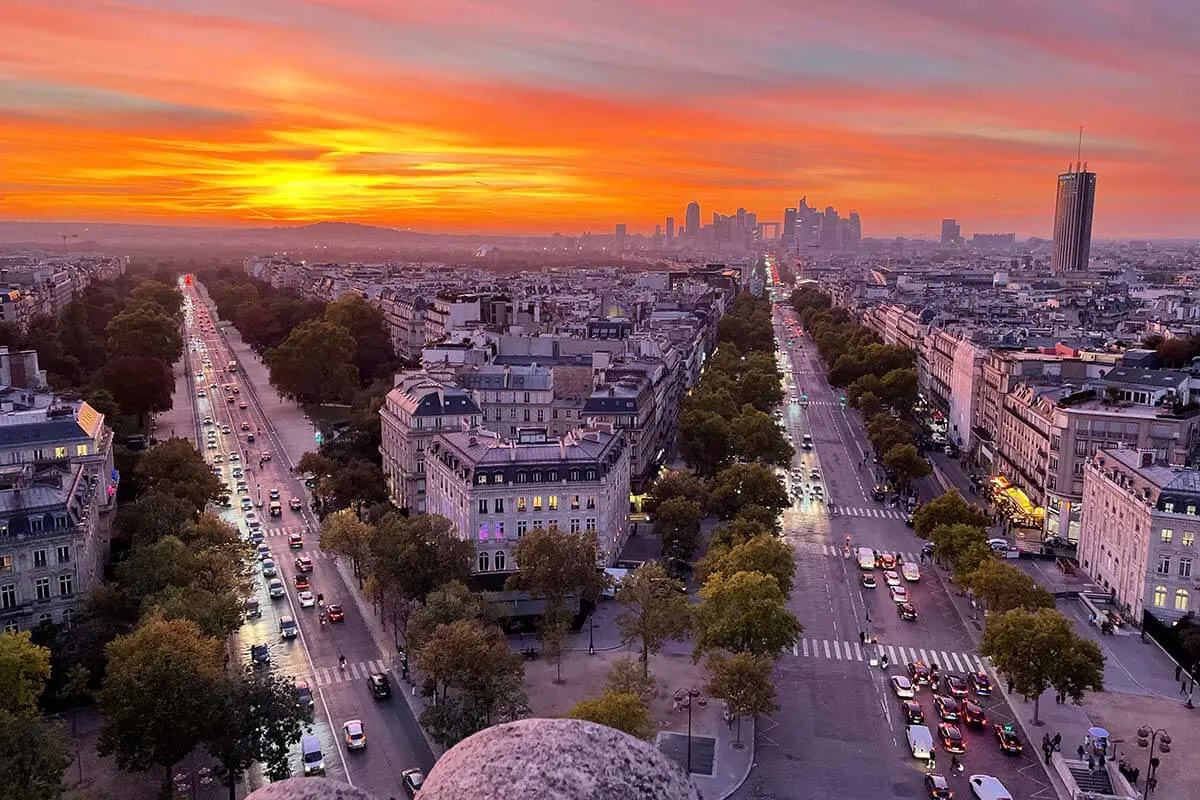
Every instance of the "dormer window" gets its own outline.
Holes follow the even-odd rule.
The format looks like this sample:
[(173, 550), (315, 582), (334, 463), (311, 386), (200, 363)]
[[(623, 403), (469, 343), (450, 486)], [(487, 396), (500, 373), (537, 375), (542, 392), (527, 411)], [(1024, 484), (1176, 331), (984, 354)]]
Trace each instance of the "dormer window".
[(488, 483), (488, 477), (486, 473), (480, 473), (476, 476), (476, 480), (479, 485), (484, 485)]

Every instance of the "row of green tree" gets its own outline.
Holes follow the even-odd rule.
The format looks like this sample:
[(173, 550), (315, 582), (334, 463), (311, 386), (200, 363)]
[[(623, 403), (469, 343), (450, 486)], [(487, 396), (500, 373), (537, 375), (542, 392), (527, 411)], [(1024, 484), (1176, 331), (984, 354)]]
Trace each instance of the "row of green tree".
[(1154, 349), (1159, 360), (1163, 367), (1174, 369), (1187, 367), (1193, 359), (1200, 358), (1200, 335), (1180, 336), (1168, 338), (1155, 334), (1145, 339), (1142, 344), (1149, 349)]
[(271, 383), (282, 396), (313, 403), (349, 403), (360, 389), (380, 379), (390, 377), (398, 365), (381, 307), (369, 303), (358, 293), (349, 293), (329, 304), (303, 298), (294, 289), (277, 288), (222, 267), (206, 286), (221, 318), (233, 323), (244, 340), (263, 357), (270, 370)]
[[(615, 596), (621, 610), (616, 621), (623, 637), (640, 645), (640, 665), (629, 658), (618, 659), (611, 668), (603, 694), (580, 702), (570, 715), (609, 725), (643, 738), (652, 734), (648, 704), (660, 689), (649, 670), (650, 657), (667, 641), (693, 636), (693, 660), (704, 660), (709, 694), (724, 700), (728, 711), (740, 722), (743, 717), (773, 712), (777, 707), (771, 676), (775, 659), (803, 632), (800, 624), (786, 607), (794, 581), (795, 566), (791, 546), (773, 534), (774, 514), (757, 514), (752, 508), (746, 517), (738, 516), (736, 507), (725, 507), (731, 521), (717, 530), (703, 559), (697, 564), (697, 575), (703, 584), (696, 604), (689, 603), (682, 585), (659, 562), (647, 562), (624, 578)], [(701, 479), (681, 473), (667, 473), (656, 485), (660, 509), (678, 501), (724, 508), (727, 487), (715, 498)], [(740, 465), (754, 470), (766, 471), (758, 465)]]
[(828, 369), (828, 379), (831, 385), (844, 388), (847, 403), (861, 412), (871, 444), (899, 490), (910, 490), (914, 482), (930, 474), (931, 468), (919, 451), (919, 424), (914, 413), (918, 395), (915, 351), (882, 343), (874, 332), (854, 322), (844, 310), (833, 308), (830, 297), (814, 287), (803, 287), (793, 291), (791, 302), (805, 331), (810, 335)]
[[(226, 650), (228, 635), (242, 625), (245, 598), (252, 594), (253, 553), (234, 528), (204, 510), (219, 492), (219, 482), (189, 440), (173, 438), (146, 451), (127, 479), (136, 487), (136, 499), (118, 508), (115, 536), (131, 545), (126, 557), (115, 565), (112, 581), (94, 588), (69, 628), (45, 624), (19, 645), (24, 657), (46, 665), (32, 673), (39, 685), (27, 688), (48, 709), (97, 701), (102, 717), (99, 753), (112, 756), (122, 769), (138, 771), (161, 767), (168, 785), (175, 765), (200, 747), (213, 757), (218, 777), (231, 793), (253, 763), (263, 763), (273, 778), (290, 775), (289, 750), (311, 719), (311, 712), (298, 706), (292, 679), (245, 670)], [(44, 793), (13, 796), (58, 797), (61, 793), (62, 760), (43, 760), (47, 771), (27, 777), (50, 789)], [(35, 719), (24, 719), (30, 742), (42, 742), (53, 730)], [(0, 675), (16, 674), (0, 667)]]
[(700, 475), (711, 476), (735, 461), (782, 465), (790, 463), (793, 451), (771, 413), (783, 399), (782, 378), (775, 354), (770, 302), (744, 293), (736, 297), (718, 325), (718, 347), (700, 379), (683, 401), (678, 424), (677, 446), (684, 461)]
[(1078, 702), (1087, 690), (1103, 691), (1104, 656), (1097, 644), (1074, 633), (1071, 621), (1055, 609), (1055, 597), (1035, 582), (1027, 573), (997, 557), (987, 543), (988, 515), (953, 490), (922, 506), (913, 517), (915, 533), (933, 543), (935, 559), (952, 570), (952, 581), (963, 590), (970, 591), (987, 616), (981, 651), (1012, 684), (1012, 691), (1034, 702), (1034, 720), (1038, 724), (1039, 698), (1049, 687)]
[(181, 332), (182, 295), (174, 288), (172, 276), (163, 275), (167, 282), (145, 277), (145, 271), (132, 271), (116, 279), (94, 283), (67, 303), (58, 318), (43, 315), (32, 319), (24, 332), (11, 323), (0, 323), (0, 344), (13, 349), (34, 349), (52, 387), (62, 395), (84, 398), (106, 416), (108, 424), (123, 436), (143, 431), (147, 415), (169, 409), (174, 388), (173, 364), (181, 357), (184, 345)]

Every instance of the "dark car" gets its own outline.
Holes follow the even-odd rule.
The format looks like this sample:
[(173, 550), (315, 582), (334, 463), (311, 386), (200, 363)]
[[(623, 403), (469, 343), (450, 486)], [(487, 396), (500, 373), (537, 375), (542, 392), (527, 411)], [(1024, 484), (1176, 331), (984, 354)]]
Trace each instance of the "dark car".
[(386, 700), (391, 698), (392, 690), (387, 676), (383, 673), (373, 673), (369, 675), (367, 680), (373, 697), (378, 700)]
[(330, 622), (344, 622), (344, 611), (341, 605), (335, 604), (326, 606), (326, 612)]
[(953, 791), (949, 788), (946, 780), (943, 776), (931, 774), (926, 774), (924, 782), (925, 790), (931, 800), (952, 800), (954, 795)]
[(934, 550), (934, 544), (931, 542), (927, 542), (922, 545), (921, 552), (924, 555), (928, 558), (933, 556)]
[(966, 741), (958, 727), (950, 723), (943, 723), (938, 725), (937, 732), (944, 748), (947, 752), (959, 754), (964, 753), (966, 749)]
[(959, 721), (961, 712), (959, 703), (955, 698), (942, 695), (937, 695), (934, 699), (934, 704), (940, 718), (944, 721)]
[(295, 684), (298, 705), (302, 708), (311, 708), (314, 704), (313, 694), (310, 686), (306, 681), (300, 680)]
[(994, 725), (995, 734), (1000, 750), (1005, 753), (1011, 755), (1020, 755), (1023, 751), (1023, 744), (1020, 738), (1016, 733), (1011, 723), (1003, 725), (999, 724)]
[(914, 517), (912, 513), (907, 513), (904, 518), (904, 524), (910, 528), (914, 527)]
[(903, 700), (901, 703), (901, 709), (904, 716), (906, 725), (923, 725), (925, 721), (923, 711), (919, 703), (913, 700)]
[(923, 684), (928, 685), (930, 681), (930, 671), (928, 666), (922, 661), (910, 662), (907, 666), (909, 676), (914, 684)]
[(986, 673), (980, 671), (971, 673), (968, 677), (968, 681), (977, 696), (985, 697), (991, 695), (992, 691), (992, 683)]
[(910, 603), (906, 602), (896, 604), (898, 614), (903, 621), (916, 621), (917, 617), (917, 613), (915, 607)]
[(874, 485), (872, 492), (872, 496), (875, 501), (883, 501), (886, 497), (886, 487), (879, 485)]
[(270, 663), (270, 651), (266, 644), (253, 644), (250, 650), (252, 664), (255, 666), (264, 666)]
[(969, 692), (968, 684), (959, 674), (949, 673), (943, 676), (943, 683), (948, 693), (952, 696), (958, 698), (965, 698)]
[(978, 703), (965, 699), (960, 703), (962, 720), (968, 727), (983, 728), (987, 725), (986, 715), (982, 707)]

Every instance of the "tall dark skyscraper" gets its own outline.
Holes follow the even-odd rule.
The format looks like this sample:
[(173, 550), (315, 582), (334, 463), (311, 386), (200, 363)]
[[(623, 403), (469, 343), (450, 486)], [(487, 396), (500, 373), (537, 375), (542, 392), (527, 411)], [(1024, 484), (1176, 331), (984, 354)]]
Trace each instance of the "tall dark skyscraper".
[(782, 232), (782, 241), (785, 246), (790, 246), (796, 242), (797, 230), (798, 213), (796, 208), (785, 208)]
[(620, 251), (624, 249), (626, 241), (627, 231), (627, 224), (620, 223), (615, 225), (614, 232), (615, 248)]
[(675, 232), (675, 221), (674, 217), (668, 216), (666, 219), (666, 240), (673, 240)]
[(689, 203), (686, 209), (685, 220), (685, 232), (688, 237), (693, 239), (698, 238), (700, 230), (700, 204), (694, 201)]
[(961, 241), (961, 229), (956, 219), (942, 219), (941, 228), (941, 235), (940, 242), (943, 244), (959, 244)]
[(1077, 161), (1074, 171), (1068, 166), (1068, 171), (1058, 176), (1056, 203), (1051, 260), (1051, 268), (1056, 272), (1080, 272), (1088, 270), (1097, 174), (1087, 171), (1085, 163), (1081, 168)]

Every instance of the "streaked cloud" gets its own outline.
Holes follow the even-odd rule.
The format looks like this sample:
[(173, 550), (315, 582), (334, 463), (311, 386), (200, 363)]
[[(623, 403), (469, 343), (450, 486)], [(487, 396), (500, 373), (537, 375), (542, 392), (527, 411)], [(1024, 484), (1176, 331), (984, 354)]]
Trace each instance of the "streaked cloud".
[(351, 219), (437, 230), (599, 231), (618, 221), (643, 231), (695, 198), (708, 210), (757, 209), (763, 219), (777, 218), (800, 197), (862, 212), (867, 233), (933, 233), (941, 216), (958, 216), (966, 230), (1048, 233), (1055, 174), (1073, 159), (1076, 129), (1085, 124), (1085, 156), (1100, 175), (1096, 235), (1196, 235), (1200, 158), (1192, 144), (1200, 133), (1200, 68), (1194, 56), (1200, 5), (1186, 0), (1097, 0), (1082, 14), (1077, 0), (1011, 0), (998, 4), (935, 0), (848, 0), (823, 6), (774, 0), (447, 0), (431, 3), (368, 0), (0, 0), (7, 37), (0, 61), (0, 216), (10, 218), (230, 221)]

